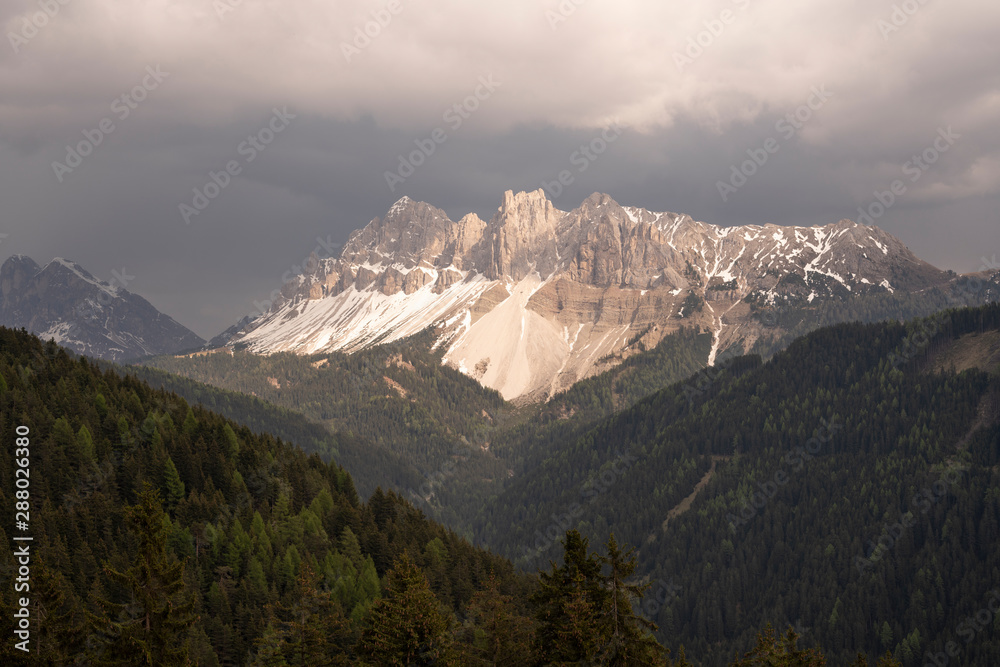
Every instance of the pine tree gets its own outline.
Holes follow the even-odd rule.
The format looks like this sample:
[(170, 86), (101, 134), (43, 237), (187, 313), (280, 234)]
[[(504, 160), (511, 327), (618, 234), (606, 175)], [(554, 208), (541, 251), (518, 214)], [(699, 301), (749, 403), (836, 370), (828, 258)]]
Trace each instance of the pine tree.
[(38, 563), (34, 599), (37, 603), (34, 613), (37, 620), (37, 630), (34, 650), (50, 664), (68, 665), (77, 664), (82, 658), (88, 630), (85, 612), (62, 573), (48, 567), (43, 563)]
[(350, 613), (352, 620), (360, 621), (379, 597), (381, 590), (381, 583), (378, 577), (376, 568), (370, 556), (366, 556), (354, 584), (354, 596), (355, 604)]
[(534, 644), (537, 664), (557, 662), (577, 663), (583, 661), (593, 661), (602, 647), (606, 646), (608, 637), (601, 622), (601, 611), (605, 609), (610, 594), (604, 589), (600, 562), (594, 554), (588, 553), (588, 541), (575, 530), (570, 530), (565, 535), (563, 563), (560, 567), (553, 563), (550, 572), (540, 572), (539, 590), (531, 597), (538, 625)]
[(887, 648), (893, 644), (893, 632), (891, 627), (887, 621), (884, 621), (879, 633), (880, 641), (884, 649)]
[(357, 537), (350, 527), (345, 527), (341, 535), (339, 548), (340, 552), (350, 559), (354, 566), (359, 570), (362, 566), (362, 552)]
[[(492, 572), (485, 589), (474, 594), (469, 603), (467, 612), (473, 624), (473, 640), (469, 646), (463, 647), (464, 656), (477, 660), (480, 664), (494, 666), (517, 666), (530, 664), (533, 633), (533, 623), (531, 619), (519, 614), (513, 603), (514, 597), (500, 593), (498, 580)], [(462, 662), (472, 662), (464, 657)]]
[(194, 415), (193, 410), (189, 407), (187, 410), (182, 426), (182, 433), (190, 437), (198, 429), (198, 422)]
[(167, 494), (167, 502), (170, 507), (175, 507), (186, 496), (185, 486), (172, 459), (168, 457), (164, 466), (164, 482)]
[(81, 456), (86, 461), (96, 461), (96, 456), (95, 449), (92, 435), (85, 425), (82, 425), (77, 433), (76, 438), (77, 449)]
[[(685, 649), (682, 645), (679, 649), (679, 654), (676, 660), (667, 659), (666, 663), (666, 667), (694, 667), (691, 663), (687, 661)], [(669, 655), (669, 650), (666, 651)]]
[(802, 650), (797, 647), (798, 637), (797, 633), (790, 627), (783, 638), (778, 639), (773, 628), (769, 624), (762, 633), (758, 634), (757, 643), (753, 650), (745, 654), (743, 658), (735, 661), (731, 667), (825, 667), (826, 659), (815, 649)]
[(657, 629), (655, 625), (635, 613), (634, 602), (641, 599), (649, 585), (628, 584), (626, 580), (634, 575), (637, 565), (633, 548), (623, 553), (612, 532), (607, 544), (607, 555), (599, 559), (609, 570), (604, 580), (610, 598), (601, 622), (605, 627), (601, 635), (609, 636), (607, 644), (601, 652), (601, 664), (614, 665), (655, 665), (663, 663), (664, 650), (650, 633)]
[(351, 664), (348, 652), (353, 642), (353, 637), (350, 627), (339, 606), (333, 599), (329, 591), (321, 589), (319, 581), (309, 563), (303, 561), (294, 595), (295, 602), (288, 606), (278, 605), (279, 630), (278, 635), (279, 646), (289, 665), (293, 667), (331, 667)]
[(226, 424), (223, 430), (223, 434), (226, 444), (226, 451), (230, 457), (235, 458), (238, 454), (240, 450), (240, 443), (234, 431), (229, 424)]
[(137, 539), (138, 551), (135, 564), (121, 572), (105, 563), (104, 571), (111, 579), (130, 593), (130, 601), (116, 604), (104, 598), (98, 601), (108, 616), (95, 618), (104, 644), (104, 652), (98, 664), (111, 665), (147, 665), (161, 667), (184, 665), (187, 659), (186, 640), (188, 631), (196, 619), (192, 612), (196, 600), (186, 591), (183, 578), (184, 564), (167, 552), (164, 516), (158, 492), (146, 482), (136, 505), (127, 508), (126, 515)]
[(284, 655), (282, 644), (282, 634), (275, 626), (273, 621), (266, 626), (261, 636), (255, 640), (255, 650), (249, 662), (249, 667), (289, 667)]
[(359, 643), (359, 653), (380, 665), (422, 665), (441, 664), (450, 660), (450, 638), (448, 634), (449, 619), (442, 613), (424, 575), (404, 552), (387, 575), (384, 596), (374, 604)]

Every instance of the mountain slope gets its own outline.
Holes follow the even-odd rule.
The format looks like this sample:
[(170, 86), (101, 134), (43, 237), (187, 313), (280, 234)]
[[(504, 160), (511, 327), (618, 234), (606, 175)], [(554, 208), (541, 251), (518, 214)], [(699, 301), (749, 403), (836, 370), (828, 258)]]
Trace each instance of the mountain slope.
[(471, 213), (455, 223), (440, 209), (405, 198), (350, 237), (339, 259), (316, 261), (316, 268), (286, 286), (281, 299), (263, 316), (230, 333), (229, 345), (259, 353), (286, 351), (307, 354), (337, 350), (351, 352), (404, 338), (432, 326), (445, 362), (518, 402), (543, 400), (589, 376), (613, 366), (640, 340), (647, 349), (684, 325), (700, 327), (714, 336), (706, 361), (709, 366), (726, 349), (750, 350), (769, 326), (753, 316), (757, 309), (770, 306), (805, 308), (826, 301), (849, 301), (865, 295), (913, 294), (944, 285), (953, 278), (917, 258), (897, 239), (881, 230), (843, 221), (823, 227), (752, 226), (724, 228), (695, 221), (687, 216), (621, 206), (606, 195), (594, 194), (573, 211), (559, 211), (540, 192), (506, 193), (496, 215), (487, 223)]
[(300, 412), (269, 403), (253, 395), (222, 389), (150, 367), (141, 366), (111, 367), (120, 374), (134, 376), (155, 388), (179, 395), (191, 404), (196, 404), (243, 425), (258, 434), (270, 434), (296, 446), (308, 454), (317, 454), (326, 462), (335, 461), (351, 474), (358, 492), (362, 498), (369, 498), (377, 488), (390, 489), (403, 493), (407, 489), (417, 489), (424, 482), (424, 475), (402, 455), (370, 440), (325, 426), (311, 420)]
[(46, 340), (52, 339), (75, 352), (96, 358), (119, 361), (201, 347), (205, 341), (169, 317), (159, 312), (146, 300), (125, 290), (123, 286), (100, 281), (76, 263), (58, 257), (42, 268), (28, 257), (17, 255), (9, 258), (0, 268), (0, 325), (28, 330)]
[[(989, 589), (998, 583), (995, 556), (1000, 539), (1000, 371), (997, 364), (1000, 306), (953, 311), (907, 324), (837, 325), (800, 339), (765, 363), (758, 357), (737, 358), (718, 373), (674, 385), (538, 454), (482, 512), (476, 528), (476, 538), (532, 569), (559, 555), (555, 540), (566, 528), (578, 528), (597, 542), (613, 531), (618, 539), (639, 546), (639, 573), (649, 579), (659, 600), (646, 609), (670, 645), (684, 644), (707, 665), (722, 665), (752, 641), (754, 627), (800, 623), (810, 629), (806, 640), (824, 647), (833, 664), (848, 664), (855, 646), (875, 655), (892, 649), (905, 665), (920, 665), (926, 650), (935, 654), (963, 628), (962, 621), (987, 605)], [(1000, 634), (987, 632), (962, 645), (961, 664), (989, 666), (1000, 662)]]
[[(343, 448), (341, 461), (368, 493), (377, 483), (396, 490), (439, 520), (464, 533), (471, 527), (476, 510), (502, 487), (504, 479), (534, 468), (560, 443), (579, 436), (596, 422), (631, 406), (661, 388), (694, 375), (704, 366), (713, 345), (713, 333), (684, 324), (675, 332), (664, 336), (649, 350), (644, 337), (636, 336), (617, 354), (599, 361), (607, 370), (579, 382), (542, 404), (511, 405), (486, 387), (440, 364), (443, 348), (427, 353), (435, 338), (431, 332), (346, 355), (342, 353), (307, 355), (280, 353), (267, 356), (225, 349), (218, 353), (155, 358), (142, 363), (227, 390), (249, 393), (324, 424), (337, 434), (352, 432), (375, 444), (369, 452), (364, 446)], [(768, 356), (788, 345), (791, 336), (844, 320), (874, 321), (922, 316), (953, 304), (977, 304), (1000, 295), (1000, 279), (984, 275), (977, 278), (954, 278), (944, 285), (917, 293), (867, 294), (844, 301), (831, 300), (803, 307), (781, 303), (755, 309), (751, 318), (764, 320), (767, 328), (752, 350)], [(721, 357), (717, 369), (707, 369), (691, 379), (685, 392), (690, 401), (740, 349), (736, 346)], [(205, 391), (174, 380), (170, 386), (195, 402)], [(247, 412), (226, 412), (227, 399), (213, 405), (235, 419)]]
[[(0, 593), (0, 624), (8, 637), (13, 637), (18, 598), (30, 596), (30, 653), (39, 664), (141, 664), (119, 652), (125, 642), (115, 642), (115, 634), (153, 626), (159, 640), (188, 652), (191, 662), (153, 660), (148, 664), (189, 664), (209, 666), (250, 663), (258, 651), (282, 646), (275, 637), (295, 638), (288, 625), (311, 615), (310, 633), (336, 631), (341, 653), (351, 653), (353, 640), (367, 622), (370, 608), (383, 593), (387, 573), (404, 551), (429, 582), (434, 601), (450, 614), (459, 613), (494, 577), (499, 590), (524, 604), (532, 579), (514, 572), (509, 562), (481, 550), (428, 519), (399, 496), (378, 491), (368, 503), (359, 502), (350, 476), (335, 463), (326, 463), (270, 436), (256, 433), (130, 377), (104, 371), (86, 359), (73, 359), (62, 349), (21, 332), (0, 328), (0, 431), (12, 454), (0, 458), (0, 502), (14, 511), (15, 479), (30, 479), (16, 500), (27, 504), (30, 543), (30, 589), (5, 586)], [(136, 529), (127, 506), (140, 503), (147, 483), (160, 493), (165, 512)], [(157, 567), (176, 559), (183, 562), (174, 580), (154, 577), (137, 592), (118, 572), (144, 573), (136, 564)], [(6, 579), (13, 578), (14, 550), (25, 545), (11, 540), (10, 524), (0, 528), (0, 564)], [(22, 664), (11, 640), (0, 647), (3, 664)], [(169, 628), (164, 619), (183, 617), (183, 599), (193, 604), (188, 622)], [(272, 656), (268, 664), (318, 664), (293, 655), (286, 642), (287, 663)], [(326, 600), (323, 614), (301, 603)], [(310, 634), (308, 650), (317, 650), (316, 634)], [(344, 655), (335, 664), (358, 664)], [(28, 466), (30, 478), (14, 472)], [(152, 610), (150, 600), (164, 606)]]
[[(438, 355), (423, 351), (428, 345), (424, 336), (347, 355), (342, 353), (302, 356), (286, 353), (263, 356), (241, 351), (158, 357), (143, 361), (136, 372), (153, 381), (148, 368), (155, 368), (234, 392), (242, 392), (298, 413), (336, 433), (339, 441), (348, 433), (354, 438), (342, 448), (340, 462), (371, 490), (373, 483), (396, 490), (430, 514), (458, 529), (465, 525), (487, 492), (508, 474), (506, 467), (490, 450), (492, 434), (509, 407), (497, 393), (441, 364)], [(193, 400), (189, 390), (176, 380), (161, 379)], [(370, 451), (362, 443), (372, 443)]]

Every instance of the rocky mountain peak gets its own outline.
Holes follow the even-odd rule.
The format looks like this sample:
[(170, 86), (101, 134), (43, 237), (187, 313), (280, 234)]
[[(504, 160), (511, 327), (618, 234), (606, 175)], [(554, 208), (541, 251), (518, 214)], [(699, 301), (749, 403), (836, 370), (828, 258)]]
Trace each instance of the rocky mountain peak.
[(13, 270), (21, 268), (32, 268), (36, 271), (41, 269), (39, 266), (34, 260), (28, 256), (20, 254), (16, 254), (11, 256), (6, 260), (1, 268), (5, 270)]
[(30, 258), (19, 255), (9, 258), (0, 269), (0, 324), (14, 328), (25, 328), (46, 340), (53, 339), (58, 343), (81, 354), (117, 361), (195, 348), (205, 343), (202, 339), (153, 307), (148, 301), (126, 290), (124, 286), (99, 280), (76, 262), (57, 257), (42, 268)]
[(708, 364), (729, 346), (750, 349), (764, 330), (752, 313), (781, 303), (810, 309), (817, 299), (845, 300), (868, 294), (915, 292), (946, 282), (949, 276), (915, 257), (901, 242), (884, 231), (844, 220), (821, 227), (754, 225), (727, 228), (693, 220), (689, 215), (622, 206), (605, 193), (594, 193), (572, 211), (558, 210), (541, 189), (531, 192), (506, 191), (488, 224), (472, 213), (455, 222), (436, 207), (403, 197), (385, 215), (352, 235), (340, 259), (323, 263), (317, 272), (288, 287), (285, 301), (238, 332), (236, 340), (257, 351), (353, 351), (434, 328), (446, 362), (510, 397), (545, 397), (621, 358), (641, 340), (646, 349), (682, 326), (713, 332)]
[(536, 272), (543, 276), (549, 274), (555, 269), (557, 252), (557, 234), (565, 213), (556, 209), (546, 196), (544, 190), (540, 189), (532, 192), (505, 192), (501, 205), (488, 226), (489, 231), (486, 275), (492, 279), (507, 279), (518, 282), (531, 273)]
[(4, 299), (7, 294), (12, 294), (24, 289), (25, 284), (33, 278), (42, 268), (32, 259), (24, 255), (14, 255), (4, 262), (0, 270), (0, 302)]

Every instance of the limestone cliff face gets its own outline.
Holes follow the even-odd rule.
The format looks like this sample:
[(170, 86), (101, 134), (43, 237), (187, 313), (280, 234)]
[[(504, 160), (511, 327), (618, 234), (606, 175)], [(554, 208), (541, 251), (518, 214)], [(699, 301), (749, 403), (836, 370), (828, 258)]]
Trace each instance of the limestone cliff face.
[(515, 194), (509, 191), (504, 194), (503, 203), (487, 227), (482, 256), (488, 261), (483, 268), (487, 278), (496, 280), (504, 278), (518, 282), (533, 272), (547, 275), (555, 269), (560, 228), (565, 214), (555, 209), (542, 190), (533, 192)]
[(715, 343), (708, 364), (726, 347), (752, 344), (762, 327), (750, 317), (751, 304), (790, 300), (806, 305), (817, 299), (844, 299), (867, 293), (921, 290), (947, 281), (949, 276), (917, 258), (897, 239), (883, 231), (845, 220), (822, 227), (753, 226), (724, 228), (696, 221), (689, 216), (621, 206), (606, 194), (594, 194), (573, 211), (560, 211), (539, 191), (506, 194), (488, 224), (472, 213), (454, 223), (441, 209), (403, 197), (386, 215), (351, 235), (339, 259), (320, 262), (318, 269), (291, 286), (270, 312), (243, 327), (233, 340), (259, 352), (290, 350), (305, 353), (333, 350), (353, 351), (434, 328), (446, 361), (510, 398), (540, 400), (605, 367), (609, 357), (627, 355), (639, 341), (648, 348), (683, 325), (713, 332)]

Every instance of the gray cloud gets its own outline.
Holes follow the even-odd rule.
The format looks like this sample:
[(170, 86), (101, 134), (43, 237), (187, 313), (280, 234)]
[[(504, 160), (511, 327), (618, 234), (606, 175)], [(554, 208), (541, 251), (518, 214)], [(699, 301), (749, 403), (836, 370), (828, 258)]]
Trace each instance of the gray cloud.
[[(125, 265), (136, 278), (130, 287), (203, 336), (212, 336), (254, 308), (323, 237), (341, 241), (404, 194), (441, 206), (454, 218), (472, 210), (489, 218), (505, 189), (533, 189), (571, 169), (575, 182), (554, 200), (562, 209), (572, 208), (593, 191), (607, 192), (623, 203), (682, 212), (712, 223), (822, 224), (851, 216), (902, 175), (903, 165), (932, 145), (939, 128), (951, 127), (960, 137), (877, 222), (937, 266), (972, 271), (1000, 245), (996, 213), (1000, 197), (1000, 71), (1000, 6), (980, 0), (925, 3), (892, 33), (885, 28), (899, 2), (728, 0), (693, 4), (588, 0), (564, 17), (557, 2), (472, 3), (455, 0), (399, 0), (401, 9), (369, 44), (347, 59), (342, 49), (385, 3), (248, 0), (219, 17), (208, 0), (133, 3), (122, 0), (70, 0), (25, 42), (11, 43), (39, 4), (20, 0), (0, 8), (0, 201), (0, 258), (19, 251), (44, 262), (56, 255), (72, 257), (103, 278)], [(232, 159), (242, 170), (189, 226), (178, 211)], [(61, 183), (51, 166), (106, 118), (116, 127)], [(449, 138), (393, 192), (384, 177), (438, 127)], [(725, 202), (717, 185), (771, 137), (781, 148)], [(298, 116), (249, 163), (239, 146), (266, 127), (275, 105)], [(570, 157), (615, 118), (626, 131), (581, 173)], [(790, 138), (785, 138), (775, 124), (807, 102), (817, 85), (834, 92)], [(475, 94), (481, 76), (492, 75), (501, 85), (454, 129), (444, 112)], [(133, 91), (157, 65), (169, 75), (134, 102)], [(122, 118), (122, 94), (136, 107)]]

